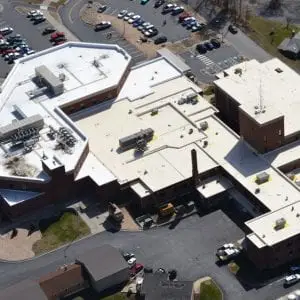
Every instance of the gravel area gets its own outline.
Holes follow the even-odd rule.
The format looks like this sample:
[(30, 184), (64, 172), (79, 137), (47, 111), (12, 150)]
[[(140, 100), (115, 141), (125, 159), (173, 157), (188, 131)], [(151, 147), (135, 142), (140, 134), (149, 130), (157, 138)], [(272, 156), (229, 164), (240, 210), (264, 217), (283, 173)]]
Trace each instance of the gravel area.
[(119, 19), (114, 16), (104, 14), (100, 14), (93, 8), (87, 8), (81, 11), (81, 20), (87, 24), (93, 26), (98, 23), (105, 20), (111, 22), (114, 29), (120, 33), (128, 42), (132, 44), (139, 50), (145, 54), (147, 58), (154, 58), (156, 55), (156, 50), (162, 47), (160, 46), (156, 46), (151, 42), (143, 43), (139, 42), (139, 38), (141, 37), (141, 33), (131, 25), (124, 21)]
[(29, 236), (28, 235), (28, 229), (18, 228), (18, 232), (17, 236), (11, 239), (11, 231), (7, 233), (0, 236), (0, 259), (15, 261), (18, 260), (26, 259), (30, 258), (34, 256), (34, 252), (32, 251), (32, 247), (35, 242), (41, 238), (41, 234), (40, 231), (36, 231)]

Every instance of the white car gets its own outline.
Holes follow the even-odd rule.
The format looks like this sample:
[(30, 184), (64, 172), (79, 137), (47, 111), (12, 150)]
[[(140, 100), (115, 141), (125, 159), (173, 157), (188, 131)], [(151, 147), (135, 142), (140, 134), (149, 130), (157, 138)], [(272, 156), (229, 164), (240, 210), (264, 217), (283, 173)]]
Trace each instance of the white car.
[(13, 28), (11, 27), (5, 27), (0, 29), (0, 33), (3, 35), (7, 35), (13, 32)]
[(126, 16), (126, 14), (129, 12), (126, 10), (122, 10), (118, 15), (117, 17), (120, 19), (121, 19)]
[(130, 12), (126, 14), (123, 19), (126, 21), (127, 21), (132, 18), (135, 14), (134, 12)]
[(31, 14), (30, 18), (33, 19), (37, 18), (39, 16), (43, 16), (43, 13), (39, 11), (34, 12), (36, 13)]
[(149, 22), (144, 22), (144, 23), (136, 28), (140, 31), (141, 31), (148, 26), (152, 24)]
[(285, 277), (285, 281), (283, 282), (287, 285), (290, 285), (299, 281), (300, 281), (300, 274), (291, 274), (293, 275), (289, 275)]
[(140, 19), (142, 17), (139, 15), (134, 15), (130, 20), (129, 18), (128, 23), (131, 24), (136, 21)]
[(28, 18), (31, 17), (35, 14), (41, 14), (41, 11), (39, 10), (32, 10), (26, 14), (28, 15), (27, 16)]
[(127, 261), (129, 266), (131, 267), (135, 265), (136, 263), (136, 259), (137, 258), (133, 257), (131, 258)]

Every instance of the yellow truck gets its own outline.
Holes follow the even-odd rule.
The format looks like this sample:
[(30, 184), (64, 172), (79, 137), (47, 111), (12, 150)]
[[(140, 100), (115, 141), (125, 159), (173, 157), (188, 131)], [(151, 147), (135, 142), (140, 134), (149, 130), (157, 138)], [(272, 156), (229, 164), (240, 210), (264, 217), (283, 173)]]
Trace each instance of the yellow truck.
[(175, 209), (172, 203), (168, 203), (160, 207), (159, 208), (159, 215), (162, 217), (173, 215), (175, 213)]

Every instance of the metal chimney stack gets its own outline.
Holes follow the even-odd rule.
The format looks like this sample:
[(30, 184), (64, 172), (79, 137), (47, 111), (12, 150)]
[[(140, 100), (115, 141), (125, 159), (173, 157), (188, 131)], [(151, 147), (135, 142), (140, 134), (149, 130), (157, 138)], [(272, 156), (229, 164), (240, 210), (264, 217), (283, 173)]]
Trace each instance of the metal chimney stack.
[(191, 150), (192, 167), (192, 175), (195, 186), (197, 185), (199, 180), (198, 181), (199, 176), (198, 172), (197, 155), (197, 151), (194, 149)]

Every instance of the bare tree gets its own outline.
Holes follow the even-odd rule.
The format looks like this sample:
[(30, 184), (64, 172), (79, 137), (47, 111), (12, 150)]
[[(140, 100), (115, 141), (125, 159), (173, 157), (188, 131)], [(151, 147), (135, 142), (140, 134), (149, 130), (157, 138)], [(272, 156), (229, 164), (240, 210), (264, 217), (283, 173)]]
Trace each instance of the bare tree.
[(286, 19), (286, 29), (289, 29), (290, 25), (292, 21), (292, 18), (287, 16)]

